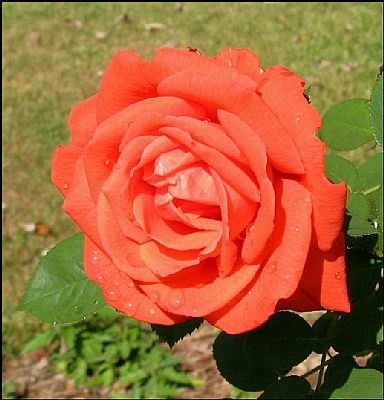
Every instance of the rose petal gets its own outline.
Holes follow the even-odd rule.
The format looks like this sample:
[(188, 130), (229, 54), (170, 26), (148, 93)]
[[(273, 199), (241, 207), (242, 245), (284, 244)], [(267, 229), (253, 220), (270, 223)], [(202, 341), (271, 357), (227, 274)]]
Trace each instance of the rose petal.
[(346, 196), (346, 187), (344, 183), (332, 184), (324, 175), (324, 158), (325, 144), (318, 140), (315, 134), (321, 124), (321, 120), (316, 110), (309, 105), (303, 94), (304, 81), (300, 78), (282, 66), (275, 66), (267, 69), (260, 78), (257, 90), (261, 95), (262, 99), (275, 114), (281, 123), (290, 135), (300, 153), (306, 173), (305, 177), (307, 186), (312, 193), (314, 225), (320, 248), (325, 251), (331, 247), (338, 236), (343, 224)]
[(85, 172), (82, 158), (80, 158), (76, 164), (74, 176), (72, 185), (63, 204), (62, 208), (76, 223), (80, 228), (93, 242), (99, 246), (101, 246), (101, 242), (97, 226), (97, 222), (96, 205), (91, 195)]
[(242, 86), (227, 73), (221, 74), (218, 80), (218, 75), (210, 73), (205, 74), (187, 71), (180, 72), (165, 79), (158, 85), (158, 94), (163, 95), (181, 97), (204, 105), (212, 118), (216, 118), (216, 110), (222, 109), (235, 114), (244, 121), (260, 136), (264, 143), (273, 166), (283, 172), (300, 174), (304, 172), (303, 166), (297, 150), (292, 141), (275, 116), (251, 88)]
[(97, 126), (96, 113), (96, 108), (99, 96), (97, 93), (76, 105), (72, 110), (69, 115), (68, 122), (71, 132), (71, 143), (83, 147), (90, 141), (94, 134), (95, 130)]
[(69, 191), (72, 186), (73, 177), (75, 172), (75, 166), (81, 155), (82, 147), (77, 146), (72, 144), (67, 144), (69, 145), (57, 147), (53, 155), (52, 161), (51, 178), (52, 181), (60, 191), (65, 198)]
[(268, 261), (254, 278), (251, 284), (236, 296), (233, 301), (217, 311), (205, 317), (207, 321), (230, 334), (237, 334), (256, 328), (266, 321), (275, 310), (276, 303), (279, 299), (289, 297), (296, 289), (302, 275), (310, 242), (311, 232), (311, 206), (308, 191), (295, 181), (283, 179), (279, 179), (276, 183), (277, 205), (277, 214), (276, 218), (279, 223), (274, 233), (271, 256)]
[(256, 80), (261, 73), (260, 70), (260, 61), (258, 56), (246, 48), (228, 48), (219, 52), (214, 58), (230, 66), (239, 70), (249, 76), (251, 79)]
[(205, 118), (207, 114), (201, 106), (198, 106), (184, 100), (172, 97), (164, 97), (160, 98), (148, 99), (132, 105), (105, 121), (97, 127), (94, 137), (84, 150), (83, 154), (84, 164), (92, 196), (96, 202), (99, 193), (103, 184), (111, 173), (113, 164), (115, 163), (119, 154), (119, 148), (122, 144), (123, 137), (126, 133), (130, 123), (145, 113), (151, 111), (155, 111), (169, 115), (186, 115), (200, 119)]
[(104, 73), (99, 92), (99, 97), (97, 107), (97, 120), (99, 124), (127, 107), (144, 99), (157, 97), (156, 88), (149, 81), (144, 72), (147, 63), (142, 58), (132, 51), (124, 50), (114, 54)]
[(159, 130), (159, 134), (163, 134), (175, 140), (177, 140), (185, 146), (198, 158), (205, 162), (209, 166), (215, 169), (222, 179), (245, 197), (253, 201), (259, 201), (259, 194), (256, 186), (246, 172), (233, 162), (215, 149), (198, 142), (193, 141), (188, 133), (176, 127), (164, 127)]
[(159, 293), (158, 303), (161, 308), (169, 312), (192, 317), (198, 317), (203, 316), (221, 308), (235, 297), (252, 280), (259, 266), (250, 265), (243, 269), (243, 265), (238, 264), (228, 276), (224, 278), (218, 277), (217, 267), (215, 259), (209, 257), (206, 262), (192, 267), (187, 270), (182, 272), (183, 275), (175, 279), (159, 283), (149, 284), (141, 284), (140, 286), (143, 291), (149, 295), (154, 292)]
[(124, 236), (118, 223), (111, 207), (105, 195), (100, 193), (98, 204), (97, 203), (98, 227), (102, 243), (101, 247), (111, 259), (113, 263), (121, 272), (126, 274), (134, 280), (146, 282), (157, 282), (158, 278), (150, 271), (144, 263), (140, 255), (139, 246), (136, 242), (131, 240)]
[(343, 235), (341, 232), (340, 236), (331, 249), (326, 252), (321, 251), (318, 247), (316, 240), (312, 241), (303, 275), (296, 291), (291, 297), (279, 303), (279, 308), (291, 308), (300, 311), (312, 311), (322, 308), (335, 311), (350, 312), (350, 303), (348, 295), (347, 284), (345, 260), (345, 245)]
[(88, 276), (102, 287), (104, 296), (107, 303), (119, 311), (130, 317), (149, 323), (153, 324), (172, 325), (186, 320), (188, 318), (165, 312), (151, 299), (156, 299), (155, 295), (151, 298), (144, 294), (136, 284), (127, 276), (119, 272), (112, 262), (104, 252), (85, 236), (84, 241), (84, 269)]

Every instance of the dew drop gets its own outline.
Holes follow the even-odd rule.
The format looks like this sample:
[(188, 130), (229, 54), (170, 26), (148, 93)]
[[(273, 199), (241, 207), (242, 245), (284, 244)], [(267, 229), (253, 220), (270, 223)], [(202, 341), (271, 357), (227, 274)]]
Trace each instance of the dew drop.
[(109, 166), (110, 164), (110, 160), (108, 159), (107, 158), (104, 162), (105, 166)]
[(127, 304), (128, 308), (132, 308), (133, 304), (131, 303), (129, 303)]
[(64, 183), (63, 186), (64, 189), (68, 189), (69, 187), (70, 186), (66, 183)]
[(94, 251), (92, 256), (91, 263), (94, 264), (98, 261), (98, 252), (96, 251)]
[(209, 118), (205, 118), (202, 120), (203, 122), (209, 124), (207, 123), (211, 122), (211, 119)]
[(98, 305), (99, 303), (98, 299), (97, 301), (96, 299), (94, 302), (95, 305)]
[(251, 233), (254, 229), (255, 228), (254, 224), (250, 224), (246, 229), (246, 233), (247, 235)]
[(153, 302), (157, 302), (159, 299), (160, 295), (158, 291), (153, 291), (150, 296), (150, 298)]
[(120, 298), (120, 294), (119, 292), (116, 287), (116, 289), (110, 290), (105, 293), (105, 296), (107, 300), (114, 301), (118, 300), (119, 296)]
[(83, 320), (86, 320), (86, 316), (83, 316)]
[(135, 287), (135, 283), (132, 281), (127, 285), (131, 288), (134, 288)]
[(378, 227), (378, 223), (379, 222), (375, 221), (373, 223), (375, 229), (379, 228)]
[(268, 272), (271, 273), (275, 272), (277, 267), (276, 267), (275, 263), (272, 262), (268, 264), (267, 269)]
[(300, 120), (300, 118), (298, 117), (296, 117), (295, 124), (298, 124)]
[(198, 312), (196, 311), (198, 310), (194, 309), (192, 310), (193, 314), (196, 314)]
[(285, 278), (286, 280), (290, 278), (290, 276), (288, 274), (284, 276), (284, 280)]
[(335, 273), (335, 277), (337, 280), (341, 280), (342, 278), (342, 273), (341, 272), (337, 272)]
[(294, 206), (297, 206), (299, 204), (296, 202), (294, 202)]
[(168, 301), (171, 307), (176, 308), (178, 308), (184, 305), (185, 303), (185, 298), (184, 291), (181, 289), (174, 289), (176, 290), (171, 290), (168, 299)]
[(248, 295), (251, 295), (252, 293), (252, 291), (248, 291)]
[(149, 312), (151, 315), (155, 315), (156, 311), (155, 309), (151, 308), (150, 307)]
[(53, 323), (51, 324), (56, 325), (57, 323), (57, 321), (53, 321)]
[(299, 232), (300, 230), (300, 226), (296, 226), (295, 229), (296, 232)]
[(74, 309), (78, 309), (78, 306), (74, 306)]

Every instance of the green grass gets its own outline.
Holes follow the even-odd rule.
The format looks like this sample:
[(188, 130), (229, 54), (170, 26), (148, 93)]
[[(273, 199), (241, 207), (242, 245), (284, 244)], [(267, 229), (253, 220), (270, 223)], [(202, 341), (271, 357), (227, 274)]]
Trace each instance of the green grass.
[[(17, 355), (21, 346), (41, 327), (40, 323), (23, 313), (15, 311), (25, 285), (43, 249), (79, 230), (61, 209), (62, 197), (50, 181), (50, 168), (52, 154), (57, 145), (68, 143), (67, 117), (74, 104), (97, 91), (101, 79), (100, 74), (116, 51), (126, 48), (132, 49), (147, 59), (151, 58), (158, 47), (171, 43), (181, 48), (191, 45), (208, 55), (213, 55), (226, 46), (247, 47), (258, 54), (264, 67), (276, 64), (284, 65), (304, 78), (311, 86), (312, 104), (322, 113), (330, 106), (342, 100), (354, 97), (368, 97), (382, 60), (382, 3), (184, 3), (184, 11), (177, 10), (175, 3), (3, 3), (3, 201), (7, 206), (3, 223), (3, 358)], [(43, 221), (51, 227), (52, 233), (43, 237), (23, 232), (22, 223)], [(154, 32), (145, 29), (145, 23), (165, 23), (165, 29)], [(105, 39), (96, 38), (96, 32), (105, 32)]]

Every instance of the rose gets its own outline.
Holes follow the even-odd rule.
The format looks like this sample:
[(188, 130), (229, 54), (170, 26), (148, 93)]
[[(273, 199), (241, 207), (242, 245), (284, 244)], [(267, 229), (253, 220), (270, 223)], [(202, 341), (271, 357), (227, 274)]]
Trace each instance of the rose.
[(193, 317), (201, 317), (229, 334), (241, 333), (259, 326), (275, 311), (283, 309), (302, 311), (325, 309), (349, 312), (350, 308), (347, 292), (342, 228), (346, 195), (345, 183), (333, 184), (324, 176), (324, 144), (315, 136), (322, 120), (303, 96), (303, 80), (282, 66), (261, 69), (257, 55), (246, 49), (227, 48), (212, 58), (194, 52), (161, 47), (151, 61), (145, 61), (131, 51), (122, 51), (114, 55), (104, 74), (99, 92), (80, 103), (72, 111), (69, 118), (71, 143), (55, 150), (52, 167), (52, 179), (65, 198), (63, 208), (85, 233), (84, 266), (87, 275), (101, 286), (107, 303), (128, 316), (151, 323), (171, 325)]

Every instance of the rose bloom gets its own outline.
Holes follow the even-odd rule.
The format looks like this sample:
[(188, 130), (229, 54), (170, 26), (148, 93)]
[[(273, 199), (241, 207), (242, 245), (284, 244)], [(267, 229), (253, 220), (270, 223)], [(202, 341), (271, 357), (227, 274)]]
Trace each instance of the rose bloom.
[(322, 122), (319, 114), (308, 103), (303, 93), (305, 82), (280, 64), (263, 70), (257, 56), (247, 49), (227, 48), (211, 58), (192, 51), (163, 47), (148, 62), (129, 50), (116, 53), (106, 68), (99, 92), (75, 106), (69, 117), (71, 140), (69, 144), (57, 148), (53, 156), (52, 179), (65, 198), (63, 208), (84, 232), (84, 269), (89, 278), (100, 285), (107, 303), (128, 316), (150, 323), (172, 325), (198, 316), (231, 335), (257, 328), (278, 310), (310, 311), (323, 309), (350, 312), (345, 273), (345, 247), (342, 229), (346, 196), (345, 183), (333, 184), (324, 175), (325, 144), (315, 136)]

